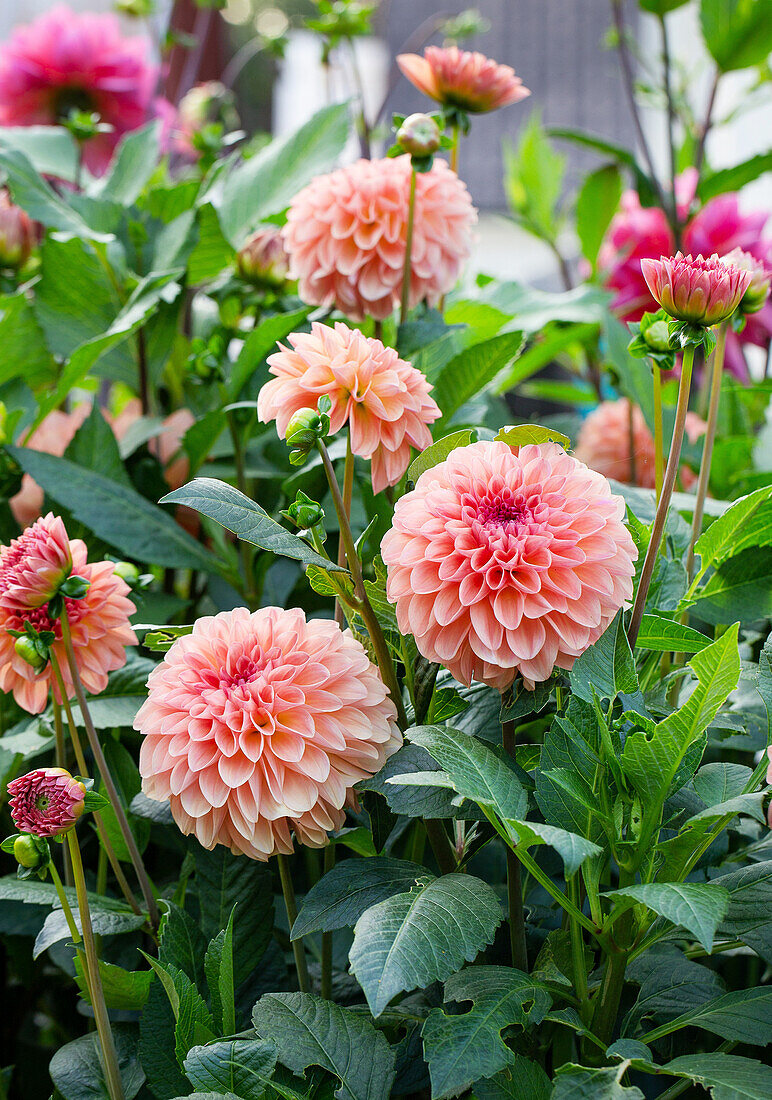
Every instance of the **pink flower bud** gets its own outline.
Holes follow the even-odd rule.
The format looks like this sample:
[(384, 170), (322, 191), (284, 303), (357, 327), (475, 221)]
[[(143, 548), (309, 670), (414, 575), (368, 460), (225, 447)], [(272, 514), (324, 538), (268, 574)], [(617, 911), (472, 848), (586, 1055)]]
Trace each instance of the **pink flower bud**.
[(25, 211), (13, 203), (7, 190), (3, 188), (0, 192), (0, 267), (17, 269), (23, 266), (29, 257), (36, 240), (36, 233), (34, 224)]
[(0, 547), (0, 604), (10, 609), (29, 609), (41, 607), (52, 599), (72, 570), (73, 562), (70, 542), (63, 521), (52, 513), (48, 513), (25, 530), (20, 537), (11, 541), (10, 545)]
[(751, 282), (739, 306), (744, 313), (754, 313), (762, 309), (769, 296), (772, 273), (765, 268), (764, 264), (749, 253), (737, 246), (721, 258), (724, 263), (729, 263), (751, 273)]
[(399, 129), (397, 135), (397, 139), (403, 151), (415, 157), (427, 157), (434, 153), (440, 148), (441, 138), (440, 130), (435, 119), (428, 115), (420, 113), (415, 113), (406, 118)]
[(751, 274), (713, 254), (707, 259), (700, 255), (695, 258), (677, 252), (674, 258), (641, 259), (641, 269), (651, 294), (671, 317), (688, 323), (710, 327), (718, 324), (729, 318), (739, 305), (751, 282)]
[(8, 786), (10, 812), (15, 825), (20, 831), (42, 837), (53, 837), (71, 829), (85, 810), (86, 786), (63, 768), (42, 768), (29, 772), (13, 781)]
[(281, 289), (286, 282), (289, 268), (289, 261), (285, 251), (280, 229), (273, 226), (266, 226), (253, 234), (236, 255), (236, 264), (239, 274), (245, 281), (266, 289)]

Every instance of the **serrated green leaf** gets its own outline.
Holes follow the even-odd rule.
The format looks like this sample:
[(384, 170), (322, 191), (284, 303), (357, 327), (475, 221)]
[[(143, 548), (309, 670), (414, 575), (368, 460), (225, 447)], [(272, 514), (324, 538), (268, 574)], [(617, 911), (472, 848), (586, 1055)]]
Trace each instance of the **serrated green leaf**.
[(262, 1100), (276, 1065), (277, 1057), (275, 1045), (271, 1041), (241, 1040), (215, 1042), (206, 1046), (196, 1046), (190, 1049), (184, 1061), (185, 1072), (194, 1087), (199, 1090), (215, 1090), (220, 1093), (233, 1093), (243, 1100)]
[(570, 674), (571, 685), (574, 693), (587, 702), (593, 702), (593, 693), (600, 698), (614, 699), (619, 693), (632, 694), (639, 688), (634, 659), (625, 633), (621, 610), (600, 638), (576, 660)]
[(626, 1087), (621, 1083), (629, 1063), (625, 1061), (616, 1067), (591, 1069), (568, 1063), (560, 1067), (554, 1080), (554, 1085), (550, 1100), (644, 1100), (644, 1094), (636, 1087)]
[[(676, 926), (684, 927), (695, 936), (709, 955), (712, 949), (716, 929), (725, 916), (729, 906), (729, 893), (713, 883), (643, 883), (608, 892), (606, 896), (613, 898), (621, 898), (634, 904), (641, 903)], [(622, 904), (620, 911), (630, 906)]]
[(662, 1067), (662, 1072), (679, 1077), (690, 1079), (710, 1090), (713, 1100), (767, 1100), (772, 1094), (772, 1067), (754, 1060), (723, 1052), (715, 1052), (681, 1056)]
[(359, 919), (354, 930), (354, 940), (350, 953), (351, 968), (364, 991), (373, 1015), (378, 1016), (398, 993), (424, 987), (433, 981), (446, 979), (467, 961), (471, 962), (482, 948), (491, 941), (502, 918), (501, 905), (489, 885), (467, 874), (450, 874), (405, 893), (398, 894), (369, 908)]
[[(98, 1034), (93, 1032), (63, 1045), (56, 1050), (48, 1066), (50, 1076), (59, 1094), (66, 1100), (104, 1100), (110, 1095), (101, 1062)], [(130, 1028), (113, 1025), (113, 1033), (120, 1075), (125, 1100), (133, 1100), (144, 1083), (145, 1075), (138, 1059), (136, 1039)]]
[(421, 819), (432, 818), (476, 818), (481, 812), (471, 805), (465, 802), (460, 809), (449, 779), (446, 787), (438, 787), (433, 784), (418, 787), (392, 783), (396, 776), (414, 773), (423, 773), (436, 768), (436, 763), (428, 752), (417, 745), (406, 744), (388, 759), (383, 768), (373, 777), (359, 782), (356, 789), (362, 791), (371, 791), (383, 796), (393, 813)]
[[(153, 974), (152, 970), (138, 971), (130, 971), (99, 959), (99, 971), (106, 1004), (108, 1008), (119, 1010), (138, 1010), (144, 1007), (148, 997)], [(80, 952), (75, 955), (75, 981), (85, 1001), (90, 1004), (91, 1000), (83, 970)]]
[(712, 880), (730, 893), (730, 904), (726, 916), (718, 930), (718, 937), (728, 941), (739, 939), (768, 963), (772, 965), (772, 861), (763, 861), (722, 876)]
[(39, 174), (22, 151), (4, 144), (0, 148), (0, 167), (7, 175), (7, 180), (14, 202), (25, 210), (33, 218), (48, 227), (82, 238), (104, 242), (111, 239), (111, 235), (94, 230), (86, 222)]
[(230, 1035), (236, 1032), (233, 945), (233, 922), (235, 911), (235, 905), (229, 917), (227, 926), (211, 939), (207, 949), (204, 961), (204, 970), (210, 995), (210, 1001), (215, 1024), (223, 1035)]
[(711, 644), (711, 640), (699, 631), (693, 628), (675, 621), (664, 614), (656, 613), (644, 614), (636, 643), (637, 647), (662, 652), (677, 652), (692, 653), (697, 652)]
[(592, 857), (602, 855), (602, 850), (597, 844), (574, 833), (542, 823), (507, 820), (507, 825), (519, 845), (525, 848), (542, 845), (547, 845), (555, 849), (564, 861), (566, 877), (573, 875), (586, 860)]
[(125, 134), (119, 143), (111, 161), (108, 172), (96, 181), (89, 191), (93, 196), (110, 200), (126, 207), (131, 206), (138, 198), (157, 166), (161, 125), (160, 120), (154, 120), (148, 124)]
[(571, 441), (568, 436), (556, 430), (538, 424), (519, 424), (514, 426), (502, 427), (497, 434), (494, 440), (504, 442), (513, 447), (518, 447), (530, 444), (540, 444), (548, 442), (557, 442), (566, 450), (570, 445)]
[(748, 549), (720, 564), (708, 581), (696, 594), (695, 611), (699, 618), (712, 623), (724, 623), (730, 619), (748, 623), (772, 617), (772, 547)]
[(455, 412), (494, 381), (499, 374), (510, 366), (522, 351), (524, 340), (521, 332), (506, 332), (466, 348), (451, 359), (441, 370), (434, 381), (433, 397), (441, 409), (442, 417), (435, 430), (440, 431), (445, 427)]
[(752, 538), (755, 529), (754, 518), (758, 511), (772, 496), (772, 485), (761, 488), (737, 500), (702, 533), (695, 544), (695, 552), (700, 558), (700, 572), (704, 572), (709, 567), (718, 565), (738, 552), (738, 533), (742, 535), (742, 548), (747, 545), (747, 539)]
[(764, 986), (733, 991), (689, 1011), (643, 1036), (641, 1040), (647, 1043), (686, 1027), (697, 1027), (720, 1036), (724, 1039), (752, 1045), (766, 1046), (772, 1039), (772, 986)]
[[(673, 1019), (698, 1005), (714, 1000), (725, 992), (724, 983), (715, 971), (688, 958), (674, 944), (657, 944), (630, 963), (626, 975), (627, 979), (640, 986), (638, 997), (622, 1023), (621, 1035), (631, 1035), (642, 1031), (647, 1023), (657, 1025)], [(723, 938), (720, 929), (718, 935)]]
[(301, 1074), (310, 1066), (319, 1066), (336, 1076), (340, 1083), (335, 1092), (336, 1100), (389, 1100), (395, 1069), (395, 1056), (384, 1035), (376, 1030), (364, 1016), (306, 993), (271, 993), (263, 996), (253, 1009), (253, 1023), (259, 1035), (275, 1042), (279, 1061), (295, 1074)]
[(552, 1090), (552, 1085), (546, 1073), (538, 1063), (530, 1060), (520, 1054), (514, 1052), (511, 1066), (489, 1079), (480, 1079), (473, 1087), (472, 1094), (475, 1100), (549, 1100)]
[(416, 482), (423, 473), (445, 460), (451, 452), (457, 448), (469, 445), (473, 440), (476, 433), (471, 429), (464, 429), (449, 434), (438, 440), (425, 449), (409, 466), (407, 476), (409, 481)]

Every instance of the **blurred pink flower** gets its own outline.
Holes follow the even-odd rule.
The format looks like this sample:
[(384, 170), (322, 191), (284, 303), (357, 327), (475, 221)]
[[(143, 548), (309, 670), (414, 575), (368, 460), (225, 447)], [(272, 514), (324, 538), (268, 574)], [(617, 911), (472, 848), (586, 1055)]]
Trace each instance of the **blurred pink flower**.
[(165, 114), (169, 104), (159, 105), (154, 98), (159, 73), (158, 66), (151, 61), (149, 40), (143, 37), (123, 37), (118, 19), (111, 14), (77, 13), (61, 4), (28, 24), (17, 28), (6, 43), (0, 47), (0, 126), (50, 125), (62, 122), (72, 109), (98, 113), (102, 121), (114, 127), (111, 133), (98, 135), (87, 142), (84, 155), (88, 168), (97, 174), (104, 171), (121, 136), (139, 127), (158, 114)]
[(741, 302), (740, 309), (746, 314), (755, 313), (762, 309), (769, 297), (772, 278), (772, 272), (766, 268), (764, 263), (739, 247), (735, 247), (728, 253), (722, 257), (724, 262), (728, 262), (747, 271), (751, 274), (751, 281)]
[(280, 345), (281, 351), (268, 358), (270, 370), (276, 377), (262, 387), (258, 399), (258, 416), (264, 422), (276, 419), (278, 435), (284, 439), (290, 418), (300, 409), (317, 407), (319, 397), (325, 394), (331, 398), (330, 429), (334, 433), (346, 424), (350, 427), (353, 453), (371, 461), (371, 473), (374, 491), (378, 492), (399, 480), (409, 464), (411, 447), (422, 450), (431, 444), (432, 438), (427, 425), (440, 417), (440, 410), (429, 395), (431, 387), (421, 372), (398, 357), (395, 350), (339, 322), (332, 328), (315, 321), (310, 334), (296, 333), (288, 337), (291, 348)]
[[(410, 157), (402, 156), (392, 159), (364, 160), (315, 179), (293, 199), (282, 235), (290, 261), (290, 277), (299, 280), (300, 298), (311, 304), (337, 308), (349, 318), (360, 321), (366, 316), (384, 320), (399, 304), (404, 262), (411, 170)], [(410, 308), (425, 300), (432, 306), (454, 285), (470, 252), (476, 214), (467, 189), (443, 160), (437, 159), (430, 171), (417, 176), (414, 234), (411, 253)]]
[(424, 51), (423, 57), (415, 54), (398, 54), (397, 62), (404, 76), (420, 91), (443, 105), (474, 113), (486, 112), (515, 103), (531, 94), (510, 66), (499, 64), (480, 53), (460, 50), (457, 46), (445, 47), (429, 46)]
[(448, 458), (421, 475), (414, 490), (397, 501), (392, 527), (382, 542), (382, 556), (388, 568), (387, 597), (395, 606), (400, 631), (414, 636), (419, 651), (430, 660), (444, 664), (463, 685), (478, 680), (504, 691), (520, 673), (527, 687), (548, 679), (554, 667), (570, 669), (576, 658), (595, 642), (631, 596), (637, 550), (623, 520), (626, 508), (621, 497), (614, 496), (606, 479), (571, 457), (555, 444), (528, 445), (515, 450), (496, 440), (458, 448)]
[(283, 288), (287, 281), (289, 266), (289, 260), (285, 250), (280, 228), (267, 224), (252, 234), (236, 254), (236, 268), (242, 279), (260, 288), (277, 290)]
[[(164, 419), (158, 434), (148, 439), (148, 449), (156, 456), (164, 471), (164, 478), (170, 489), (177, 489), (187, 481), (190, 467), (188, 457), (182, 448), (183, 437), (195, 421), (195, 417), (189, 409), (183, 408), (175, 411)], [(117, 439), (121, 441), (134, 423), (142, 417), (142, 408), (139, 399), (133, 398), (126, 403), (116, 416), (106, 415)]]
[(0, 547), (0, 601), (5, 607), (15, 609), (38, 608), (54, 597), (63, 581), (70, 575), (73, 563), (69, 539), (62, 518), (49, 513), (24, 530), (19, 538), (13, 539), (9, 545)]
[[(136, 607), (125, 597), (130, 590), (127, 584), (113, 572), (113, 563), (108, 561), (88, 563), (86, 545), (80, 540), (70, 540), (74, 573), (90, 582), (89, 590), (82, 599), (64, 598), (78, 669), (86, 690), (93, 694), (103, 691), (107, 684), (108, 673), (126, 664), (126, 645), (136, 645), (137, 639), (128, 621)], [(18, 705), (32, 714), (41, 713), (46, 707), (50, 688), (57, 700), (62, 701), (49, 663), (39, 674), (14, 649), (14, 638), (8, 631), (23, 631), (25, 622), (30, 622), (38, 632), (53, 631), (56, 637), (51, 647), (58, 661), (68, 696), (72, 697), (74, 690), (62, 638), (60, 621), (51, 622), (46, 607), (22, 610), (9, 609), (0, 604), (0, 690), (13, 693)]]
[(22, 832), (41, 837), (53, 837), (72, 829), (85, 809), (86, 786), (64, 769), (55, 767), (34, 770), (10, 782), (7, 789), (10, 796), (9, 807), (14, 824)]
[(191, 634), (180, 638), (149, 677), (149, 696), (137, 715), (135, 726), (144, 736), (139, 759), (145, 795), (169, 804), (178, 827), (210, 849), (219, 843), (260, 861), (292, 850), (292, 830), (301, 843), (318, 848), (327, 843), (327, 832), (341, 828), (354, 783), (377, 772), (401, 743), (393, 703), (359, 640), (330, 620), (306, 620), (301, 610), (270, 607), (251, 613), (245, 607), (198, 620)]
[[(598, 257), (598, 267), (605, 285), (614, 292), (613, 307), (622, 321), (638, 321), (645, 312), (657, 308), (640, 269), (640, 259), (673, 254), (675, 243), (663, 211), (657, 207), (642, 207), (636, 192), (631, 190), (623, 194), (619, 210), (613, 218)], [(677, 181), (677, 195), (680, 216), (686, 221), (683, 237), (684, 250), (696, 254), (722, 256), (738, 246), (772, 269), (772, 239), (761, 236), (769, 215), (763, 212), (741, 213), (738, 194), (719, 195), (710, 200), (688, 221), (688, 216), (694, 202), (695, 172), (687, 169)], [(759, 312), (748, 318), (741, 334), (728, 332), (725, 367), (740, 379), (747, 379), (748, 372), (741, 346), (749, 343), (765, 348), (772, 337), (772, 304), (768, 301)]]
[[(89, 414), (89, 404), (83, 403), (70, 412), (55, 410), (48, 414), (26, 442), (26, 446), (33, 450), (61, 457), (77, 431)], [(21, 489), (10, 500), (10, 507), (14, 517), (22, 528), (28, 527), (40, 516), (44, 500), (43, 490), (34, 481), (31, 476), (25, 473), (22, 478)]]
[[(627, 399), (603, 402), (583, 421), (577, 440), (574, 457), (607, 478), (649, 489), (655, 488), (655, 458), (654, 439), (638, 406), (633, 406), (633, 450), (635, 458), (635, 480), (632, 476), (630, 453), (630, 405)], [(706, 430), (706, 424), (696, 413), (689, 411), (686, 418), (686, 434), (693, 444)], [(696, 474), (685, 464), (678, 473), (684, 489), (689, 490), (696, 483)]]
[(15, 269), (23, 266), (29, 258), (38, 236), (36, 226), (23, 209), (13, 203), (7, 188), (1, 188), (0, 193), (0, 266)]
[(736, 310), (751, 282), (751, 273), (722, 260), (715, 253), (709, 257), (684, 255), (679, 251), (672, 257), (663, 256), (658, 260), (648, 258), (641, 261), (643, 274), (652, 296), (667, 313), (678, 320), (709, 327), (728, 319)]

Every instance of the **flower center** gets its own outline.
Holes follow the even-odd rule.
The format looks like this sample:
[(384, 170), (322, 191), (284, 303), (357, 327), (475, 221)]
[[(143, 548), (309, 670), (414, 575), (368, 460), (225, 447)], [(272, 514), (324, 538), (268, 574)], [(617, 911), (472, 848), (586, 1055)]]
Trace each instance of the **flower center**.
[(514, 500), (496, 499), (485, 501), (481, 504), (478, 513), (479, 522), (487, 528), (503, 529), (508, 532), (531, 519), (530, 511), (522, 504)]
[(48, 795), (43, 794), (37, 796), (35, 800), (35, 805), (36, 809), (45, 814), (49, 810), (51, 802)]
[(57, 90), (54, 96), (52, 106), (57, 122), (67, 122), (72, 111), (85, 112), (93, 112), (95, 105), (93, 98), (85, 89), (74, 87), (65, 87)]
[(255, 680), (260, 670), (258, 663), (253, 659), (245, 655), (241, 655), (232, 670), (222, 669), (220, 675), (220, 683), (223, 688), (231, 689), (245, 686)]

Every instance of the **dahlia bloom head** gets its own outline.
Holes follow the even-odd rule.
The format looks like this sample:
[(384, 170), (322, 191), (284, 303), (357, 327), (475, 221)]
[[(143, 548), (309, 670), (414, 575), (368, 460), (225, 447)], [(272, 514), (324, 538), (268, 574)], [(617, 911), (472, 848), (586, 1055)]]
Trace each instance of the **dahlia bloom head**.
[(292, 831), (301, 843), (315, 847), (326, 845), (328, 832), (341, 828), (354, 783), (377, 772), (401, 743), (395, 709), (378, 672), (359, 641), (330, 620), (306, 620), (301, 611), (266, 607), (251, 614), (245, 607), (198, 620), (191, 634), (178, 639), (148, 678), (149, 694), (134, 723), (143, 736), (139, 764), (146, 796), (169, 803), (178, 827), (210, 849), (219, 843), (260, 861), (292, 850)]
[[(649, 489), (655, 489), (655, 449), (653, 436), (638, 405), (632, 406), (632, 441), (630, 402), (625, 398), (617, 400), (603, 402), (586, 417), (581, 426), (574, 453), (574, 457), (607, 478)], [(687, 436), (692, 444), (705, 433), (707, 425), (696, 413), (688, 411), (685, 426)], [(694, 472), (685, 464), (678, 472), (685, 491), (691, 489), (696, 480)], [(631, 449), (634, 460), (634, 472), (631, 460)]]
[(461, 684), (477, 680), (504, 691), (520, 673), (527, 687), (548, 679), (554, 667), (570, 669), (577, 657), (593, 644), (632, 595), (636, 547), (623, 521), (625, 506), (621, 497), (614, 496), (606, 479), (551, 443), (512, 448), (499, 440), (456, 449), (442, 462), (421, 475), (414, 490), (397, 501), (392, 527), (380, 547), (388, 569), (387, 596), (395, 606), (400, 631), (414, 636), (419, 651), (430, 660), (444, 664)]
[(282, 288), (287, 280), (289, 269), (289, 261), (284, 246), (280, 228), (267, 224), (252, 234), (236, 255), (236, 268), (242, 279), (259, 287), (277, 290)]
[(83, 782), (75, 778), (63, 768), (51, 767), (33, 770), (11, 782), (7, 788), (10, 796), (9, 807), (13, 822), (20, 831), (40, 837), (54, 837), (74, 827), (85, 808), (86, 787)]
[(422, 451), (433, 441), (428, 426), (441, 415), (439, 408), (430, 396), (431, 387), (423, 374), (378, 339), (370, 338), (342, 323), (336, 323), (333, 328), (314, 321), (311, 334), (297, 333), (288, 336), (290, 347), (280, 346), (281, 350), (268, 358), (269, 369), (275, 378), (263, 386), (258, 397), (258, 416), (264, 423), (275, 419), (279, 436), (285, 438), (291, 417), (300, 409), (316, 409), (320, 397), (325, 394), (331, 398), (330, 431), (334, 433), (347, 424), (350, 428), (353, 453), (371, 461), (371, 472), (374, 491), (378, 492), (399, 480), (409, 464), (411, 447)]
[(143, 37), (123, 37), (118, 19), (112, 14), (77, 13), (60, 4), (28, 24), (17, 28), (0, 50), (0, 126), (52, 125), (65, 121), (72, 109), (98, 113), (102, 122), (113, 127), (110, 133), (100, 134), (87, 142), (84, 152), (85, 161), (90, 170), (99, 173), (104, 171), (120, 138), (127, 132), (136, 129), (159, 113), (154, 96), (159, 74), (158, 67), (152, 63), (150, 41)]
[(72, 555), (69, 538), (61, 518), (49, 513), (23, 531), (20, 537), (12, 540), (9, 545), (0, 547), (0, 603), (11, 609), (39, 608), (54, 597), (63, 581), (69, 576), (72, 570)]
[(684, 255), (679, 250), (674, 257), (661, 256), (659, 260), (642, 259), (641, 268), (646, 282), (654, 298), (668, 314), (678, 320), (707, 327), (718, 324), (729, 318), (739, 305), (751, 282), (751, 273), (719, 258), (715, 253), (709, 257)]
[(397, 57), (397, 63), (404, 76), (419, 90), (442, 105), (473, 113), (484, 113), (515, 103), (531, 94), (510, 66), (499, 64), (480, 53), (461, 50), (456, 46), (445, 47), (429, 46), (424, 51), (423, 57), (415, 54), (402, 54)]
[[(31, 449), (61, 457), (77, 431), (88, 415), (90, 405), (83, 403), (71, 411), (55, 410), (49, 413), (24, 444)], [(10, 507), (15, 519), (22, 528), (30, 526), (41, 514), (44, 501), (44, 492), (28, 474), (24, 474), (19, 492), (10, 499)], [(22, 438), (16, 441), (21, 444)]]
[(750, 273), (751, 281), (742, 299), (740, 307), (744, 313), (755, 313), (762, 309), (769, 297), (772, 274), (762, 261), (737, 246), (721, 258), (726, 263), (730, 263)]
[[(361, 321), (367, 316), (384, 320), (399, 305), (405, 257), (412, 159), (405, 155), (391, 159), (363, 160), (315, 179), (293, 199), (282, 234), (290, 262), (290, 277), (299, 280), (299, 295), (307, 303), (337, 308), (351, 319)], [(467, 189), (443, 159), (436, 159), (430, 171), (417, 174), (409, 301), (410, 308), (425, 300), (432, 306), (454, 285), (471, 250), (476, 213)]]
[(15, 269), (23, 266), (29, 258), (37, 239), (35, 224), (23, 209), (13, 203), (7, 189), (3, 187), (0, 191), (0, 266)]
[[(130, 590), (127, 583), (113, 573), (113, 563), (108, 561), (88, 563), (86, 545), (80, 540), (69, 540), (74, 573), (90, 583), (83, 599), (64, 598), (79, 674), (87, 691), (96, 695), (107, 687), (108, 673), (126, 664), (126, 645), (136, 645), (137, 640), (128, 620), (136, 608), (126, 596)], [(50, 647), (56, 657), (69, 699), (75, 694), (61, 633), (61, 620), (50, 620), (47, 605), (34, 609), (7, 608), (0, 600), (0, 690), (12, 693), (19, 706), (32, 714), (41, 713), (45, 708), (50, 690), (59, 703), (62, 699), (49, 664), (38, 673), (16, 650), (14, 637), (8, 631), (24, 632), (24, 622), (30, 622), (37, 632), (50, 631), (56, 636)]]

